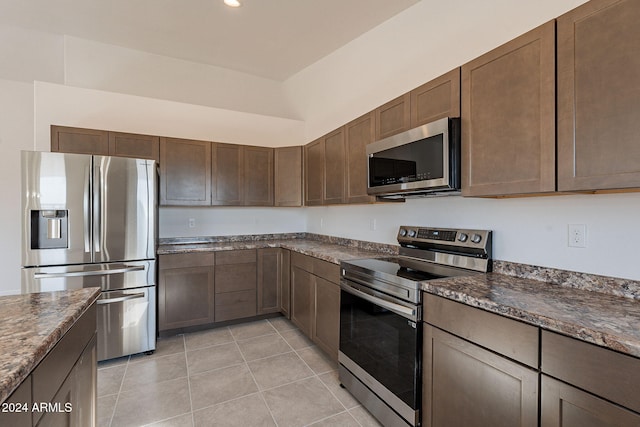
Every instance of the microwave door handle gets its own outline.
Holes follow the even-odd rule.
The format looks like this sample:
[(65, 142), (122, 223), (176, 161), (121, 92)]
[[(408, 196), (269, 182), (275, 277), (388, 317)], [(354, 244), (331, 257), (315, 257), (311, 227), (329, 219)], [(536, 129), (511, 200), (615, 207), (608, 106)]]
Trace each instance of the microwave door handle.
[(384, 308), (412, 321), (417, 321), (418, 317), (417, 309), (406, 307), (405, 306), (384, 300), (364, 292), (345, 284), (341, 284), (341, 289), (348, 293)]

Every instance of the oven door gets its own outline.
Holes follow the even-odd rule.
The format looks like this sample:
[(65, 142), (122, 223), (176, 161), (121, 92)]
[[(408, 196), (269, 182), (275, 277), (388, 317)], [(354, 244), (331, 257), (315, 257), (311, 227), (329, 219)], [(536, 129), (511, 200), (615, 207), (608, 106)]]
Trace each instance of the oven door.
[[(341, 301), (339, 358), (341, 369), (345, 369), (367, 387), (361, 391), (371, 390), (379, 400), (390, 407), (410, 425), (418, 425), (421, 400), (421, 357), (422, 339), (420, 306), (402, 301), (362, 285), (354, 283), (343, 278), (341, 285)], [(370, 411), (380, 419), (385, 417), (385, 410), (369, 407), (366, 401), (373, 400), (368, 396), (359, 396), (341, 379), (345, 386), (353, 392)], [(375, 414), (378, 409), (381, 415)]]

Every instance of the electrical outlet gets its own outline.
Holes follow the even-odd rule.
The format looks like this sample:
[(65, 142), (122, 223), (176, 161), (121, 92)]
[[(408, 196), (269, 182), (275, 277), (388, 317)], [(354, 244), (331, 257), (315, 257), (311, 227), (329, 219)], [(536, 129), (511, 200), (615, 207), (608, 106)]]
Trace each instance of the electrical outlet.
[(586, 239), (586, 224), (568, 224), (568, 247), (587, 248)]
[(320, 228), (323, 229), (324, 227), (324, 218), (320, 218)]
[(196, 223), (195, 218), (189, 218), (188, 221), (188, 227), (190, 228), (194, 228), (196, 227)]
[(371, 231), (375, 231), (377, 228), (377, 220), (375, 219), (371, 219), (370, 222), (370, 229)]

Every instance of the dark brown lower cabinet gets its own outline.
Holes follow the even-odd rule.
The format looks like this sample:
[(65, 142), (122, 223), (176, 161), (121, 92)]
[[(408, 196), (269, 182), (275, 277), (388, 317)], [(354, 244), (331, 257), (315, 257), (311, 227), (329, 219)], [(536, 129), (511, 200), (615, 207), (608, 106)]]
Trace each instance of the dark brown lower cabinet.
[(517, 427), (538, 427), (538, 372), (425, 323), (424, 330), (423, 396), (423, 426), (434, 427), (468, 426)]
[(542, 374), (542, 396), (541, 427), (636, 427), (640, 425), (640, 415), (622, 407)]
[(281, 249), (282, 257), (282, 266), (280, 280), (279, 284), (280, 288), (280, 311), (286, 318), (291, 319), (291, 272), (290, 268), (291, 262), (291, 252), (286, 249)]
[(285, 315), (286, 316), (288, 312), (289, 288), (282, 281), (288, 281), (289, 273), (289, 257), (288, 250), (277, 248), (263, 248), (258, 250), (257, 309), (257, 314), (262, 314), (277, 313), (281, 311), (282, 301), (282, 293), (286, 292), (287, 309)]
[(291, 274), (291, 321), (304, 333), (310, 337), (312, 332), (312, 314), (313, 307), (312, 300), (313, 296), (314, 276), (309, 272), (294, 264), (292, 259)]
[(211, 323), (214, 321), (214, 253), (187, 253), (181, 254), (159, 255), (158, 315), (159, 331)]
[(314, 298), (314, 315), (312, 333), (312, 340), (336, 361), (338, 357), (339, 337), (340, 290), (339, 285), (331, 282), (320, 277), (315, 277)]
[(218, 322), (256, 316), (257, 312), (257, 302), (256, 298), (257, 286), (257, 257), (255, 248), (248, 250), (234, 250), (217, 252), (215, 256), (215, 321)]

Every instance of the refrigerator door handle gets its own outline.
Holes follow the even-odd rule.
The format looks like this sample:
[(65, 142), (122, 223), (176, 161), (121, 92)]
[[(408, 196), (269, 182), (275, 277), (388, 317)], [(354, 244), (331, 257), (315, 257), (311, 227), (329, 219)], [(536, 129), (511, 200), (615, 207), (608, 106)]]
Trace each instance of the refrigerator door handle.
[(90, 226), (91, 222), (90, 213), (90, 180), (89, 167), (86, 167), (85, 170), (84, 185), (83, 202), (84, 240), (84, 249), (85, 253), (91, 252), (91, 246), (90, 239), (91, 231)]
[(97, 302), (98, 305), (104, 304), (108, 304), (126, 301), (129, 300), (141, 298), (143, 298), (147, 295), (143, 292), (139, 293), (133, 294), (127, 294), (123, 296), (119, 297), (112, 298), (106, 299), (98, 299)]
[(145, 269), (145, 265), (140, 265), (138, 266), (126, 266), (122, 268), (109, 269), (105, 269), (86, 271), (65, 272), (47, 273), (36, 273), (33, 275), (34, 279), (46, 279), (50, 278), (71, 277), (93, 276), (108, 275), (125, 273), (129, 272), (140, 271)]
[(102, 230), (102, 202), (103, 191), (102, 187), (103, 183), (101, 165), (94, 165), (94, 196), (93, 211), (94, 231), (93, 235), (94, 247), (94, 252), (96, 253), (100, 252), (100, 248), (102, 240), (101, 236)]

